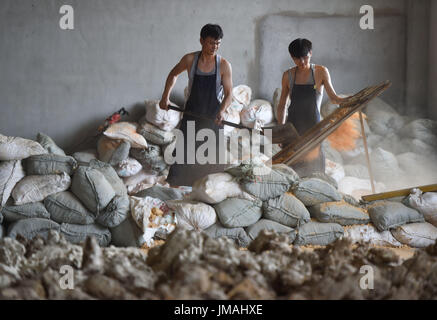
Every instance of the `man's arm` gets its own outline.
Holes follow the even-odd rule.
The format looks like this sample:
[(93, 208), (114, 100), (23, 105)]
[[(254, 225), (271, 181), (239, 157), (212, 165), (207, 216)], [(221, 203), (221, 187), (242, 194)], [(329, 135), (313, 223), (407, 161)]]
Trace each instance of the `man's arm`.
[(329, 72), (327, 68), (323, 66), (322, 65), (320, 70), (322, 74), (322, 83), (325, 87), (327, 94), (330, 99), (331, 102), (335, 104), (339, 104), (346, 100), (346, 98), (342, 98), (337, 95), (332, 85), (331, 78)]
[(288, 71), (287, 71), (283, 73), (282, 82), (282, 87), (280, 101), (279, 101), (277, 113), (278, 119), (277, 119), (279, 124), (285, 124), (286, 120), (285, 116), (286, 114), (285, 109), (287, 97), (288, 96), (290, 91), (289, 84)]
[(224, 116), (229, 105), (231, 104), (232, 100), (232, 90), (233, 86), (232, 77), (232, 69), (231, 65), (227, 60), (223, 59), (221, 64), (223, 72), (222, 77), (222, 82), (224, 93), (224, 97), (222, 102), (220, 108), (219, 112), (217, 114), (215, 122), (219, 126), (224, 119)]
[(170, 103), (170, 94), (176, 82), (178, 75), (182, 73), (183, 71), (188, 70), (189, 63), (192, 59), (191, 54), (188, 54), (183, 57), (182, 58), (179, 62), (170, 72), (166, 80), (165, 86), (159, 105), (161, 109), (168, 110), (168, 106)]

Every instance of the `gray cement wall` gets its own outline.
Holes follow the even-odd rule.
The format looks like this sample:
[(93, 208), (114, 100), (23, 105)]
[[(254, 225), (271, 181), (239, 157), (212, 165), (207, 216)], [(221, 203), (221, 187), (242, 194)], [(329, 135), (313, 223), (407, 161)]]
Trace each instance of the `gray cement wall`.
[[(342, 16), (358, 16), (363, 0), (274, 0), (183, 0), (91, 0), (71, 0), (67, 2), (75, 8), (75, 30), (67, 31), (59, 29), (59, 8), (68, 1), (61, 0), (1, 0), (0, 5), (0, 103), (1, 109), (0, 132), (7, 135), (34, 138), (38, 131), (44, 132), (53, 137), (61, 147), (66, 147), (90, 134), (105, 117), (121, 107), (127, 107), (134, 113), (133, 117), (143, 112), (139, 104), (145, 99), (156, 99), (160, 97), (167, 74), (184, 53), (199, 49), (199, 31), (204, 24), (210, 22), (222, 24), (225, 34), (220, 53), (232, 62), (234, 85), (247, 84), (253, 88), (255, 97), (263, 98), (260, 77), (260, 26), (266, 17), (281, 14), (311, 17), (315, 15)], [(376, 14), (388, 14), (405, 16), (406, 2), (401, 0), (374, 0), (364, 2), (373, 6)], [(179, 79), (172, 98), (181, 104), (187, 78), (184, 74)], [(351, 38), (351, 53), (354, 54), (354, 42)]]
[[(280, 87), (282, 75), (284, 71), (295, 65), (288, 53), (288, 46), (291, 40), (301, 37), (310, 39), (313, 44), (313, 51), (312, 62), (326, 66), (330, 72), (333, 85), (337, 93), (352, 94), (367, 86), (376, 84), (386, 80), (391, 80), (392, 86), (384, 95), (385, 100), (397, 108), (403, 104), (405, 85), (405, 19), (403, 15), (376, 15), (374, 29), (362, 30), (359, 25), (359, 18), (355, 17), (333, 16), (324, 15), (312, 17), (273, 15), (266, 18), (262, 23), (260, 30), (262, 42), (260, 60), (260, 91), (261, 95), (271, 98), (276, 87)], [(325, 96), (325, 100), (329, 99)]]
[(429, 72), (428, 93), (429, 91), (428, 100), (428, 116), (432, 118), (437, 120), (437, 56), (437, 0), (431, 0), (430, 17), (430, 27), (429, 60)]
[(429, 64), (424, 62), (429, 61), (429, 52), (430, 22), (429, 18), (430, 6), (430, 0), (408, 0), (406, 8), (407, 41), (406, 79), (405, 105), (404, 114), (422, 117), (427, 117), (428, 93), (428, 84)]

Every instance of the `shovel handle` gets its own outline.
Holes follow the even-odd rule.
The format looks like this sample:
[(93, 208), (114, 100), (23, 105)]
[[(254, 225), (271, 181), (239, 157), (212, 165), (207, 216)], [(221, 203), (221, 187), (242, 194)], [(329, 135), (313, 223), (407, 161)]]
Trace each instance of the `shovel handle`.
[[(186, 114), (190, 116), (196, 117), (201, 119), (208, 120), (215, 122), (215, 120), (209, 117), (188, 111), (169, 105), (168, 108), (169, 109), (173, 110)], [(227, 121), (223, 120), (222, 123), (222, 124), (230, 126), (237, 128), (244, 129), (254, 130), (256, 129), (246, 127), (239, 124), (237, 124)]]

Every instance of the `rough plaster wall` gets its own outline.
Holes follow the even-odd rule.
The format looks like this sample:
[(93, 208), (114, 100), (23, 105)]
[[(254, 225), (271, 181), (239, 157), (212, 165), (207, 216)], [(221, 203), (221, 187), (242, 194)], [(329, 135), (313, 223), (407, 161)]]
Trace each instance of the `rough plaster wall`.
[(405, 107), (404, 114), (425, 117), (427, 112), (428, 90), (428, 75), (429, 65), (425, 62), (429, 60), (429, 39), (430, 33), (429, 26), (430, 22), (429, 20), (430, 0), (408, 0), (406, 8), (407, 16), (407, 50), (406, 78)]
[[(263, 19), (269, 15), (291, 12), (306, 16), (317, 14), (356, 15), (364, 1), (358, 0), (274, 0), (225, 0), (221, 1), (209, 0), (90, 0), (71, 0), (67, 2), (75, 8), (75, 31), (64, 31), (59, 28), (59, 8), (67, 1), (59, 0), (1, 0), (0, 5), (0, 132), (7, 135), (34, 138), (38, 130), (50, 134), (61, 147), (66, 147), (90, 134), (107, 115), (122, 107), (127, 107), (137, 116), (143, 109), (136, 105), (147, 98), (155, 99), (160, 97), (167, 74), (184, 53), (199, 49), (199, 33), (201, 26), (210, 21), (223, 25), (225, 35), (220, 53), (232, 63), (234, 84), (249, 84), (254, 90), (257, 97), (260, 91), (259, 66), (259, 27)], [(365, 2), (374, 6), (376, 13), (382, 13), (405, 14), (405, 1), (395, 0), (373, 1)], [(183, 74), (177, 82), (173, 99), (181, 103), (187, 77)]]
[(337, 93), (355, 93), (367, 86), (387, 80), (392, 80), (392, 86), (383, 96), (386, 101), (397, 107), (403, 102), (405, 82), (405, 16), (375, 16), (375, 25), (373, 30), (362, 30), (359, 25), (359, 17), (324, 16), (314, 17), (280, 16), (276, 15), (268, 17), (264, 20), (260, 30), (262, 42), (260, 63), (261, 67), (261, 94), (271, 99), (275, 88), (281, 86), (281, 79), (284, 71), (295, 65), (288, 53), (288, 46), (291, 40), (299, 37), (310, 39), (313, 43), (313, 53), (312, 62), (326, 66), (329, 70), (334, 87)]
[(429, 76), (428, 89), (429, 93), (428, 98), (428, 116), (433, 119), (437, 120), (437, 56), (437, 0), (431, 0), (430, 21), (430, 27), (429, 68)]

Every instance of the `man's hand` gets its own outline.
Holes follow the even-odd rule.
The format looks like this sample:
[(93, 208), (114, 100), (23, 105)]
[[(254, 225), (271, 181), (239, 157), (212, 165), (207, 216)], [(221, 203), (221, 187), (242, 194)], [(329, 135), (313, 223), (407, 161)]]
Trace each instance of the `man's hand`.
[(164, 110), (168, 111), (168, 106), (170, 103), (169, 99), (161, 99), (159, 103), (160, 108)]
[(356, 99), (353, 98), (353, 96), (350, 96), (341, 98), (339, 97), (337, 102), (335, 103), (337, 104), (341, 107), (346, 106), (348, 106), (355, 102)]
[(226, 111), (220, 110), (217, 114), (216, 116), (215, 123), (220, 126), (222, 125), (222, 120), (223, 122)]

